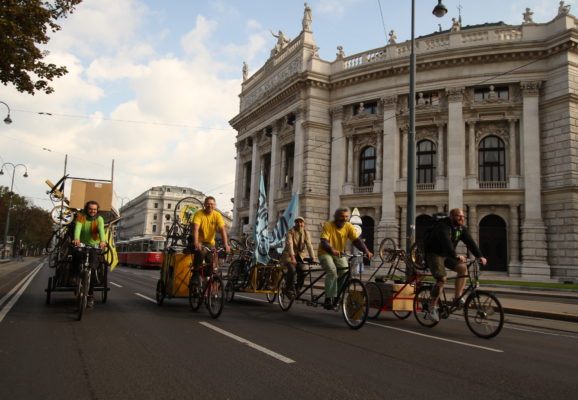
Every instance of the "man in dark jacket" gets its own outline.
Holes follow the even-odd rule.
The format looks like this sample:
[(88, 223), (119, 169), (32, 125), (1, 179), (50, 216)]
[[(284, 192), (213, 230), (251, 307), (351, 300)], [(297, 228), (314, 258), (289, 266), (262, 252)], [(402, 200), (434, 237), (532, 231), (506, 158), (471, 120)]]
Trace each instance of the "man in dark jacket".
[(429, 268), (437, 283), (432, 294), (432, 301), (430, 314), (430, 318), (435, 321), (439, 321), (439, 315), (437, 311), (437, 305), (441, 291), (447, 279), (446, 267), (455, 271), (458, 275), (455, 285), (455, 296), (454, 301), (458, 301), (463, 291), (468, 273), (466, 262), (466, 257), (457, 254), (455, 249), (459, 241), (463, 242), (469, 251), (485, 265), (487, 261), (470, 235), (465, 225), (464, 213), (460, 208), (451, 209), (449, 217), (443, 219), (434, 226), (425, 243), (426, 261)]

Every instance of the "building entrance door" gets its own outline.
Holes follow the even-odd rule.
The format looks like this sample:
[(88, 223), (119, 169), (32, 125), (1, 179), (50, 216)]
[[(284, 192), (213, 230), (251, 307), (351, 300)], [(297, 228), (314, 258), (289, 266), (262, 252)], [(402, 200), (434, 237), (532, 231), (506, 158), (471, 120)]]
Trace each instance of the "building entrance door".
[(508, 261), (507, 234), (506, 223), (502, 218), (496, 215), (489, 215), (480, 220), (479, 231), (479, 241), (480, 249), (488, 261), (485, 269), (495, 271), (502, 271), (507, 272)]

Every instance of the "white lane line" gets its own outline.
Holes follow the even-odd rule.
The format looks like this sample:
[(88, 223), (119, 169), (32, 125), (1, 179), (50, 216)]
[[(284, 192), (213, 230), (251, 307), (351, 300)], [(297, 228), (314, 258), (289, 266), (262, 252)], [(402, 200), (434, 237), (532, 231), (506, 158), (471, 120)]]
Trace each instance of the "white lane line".
[[(10, 300), (5, 306), (5, 307), (0, 310), (0, 324), (7, 314), (18, 300), (24, 291), (28, 286), (32, 280), (39, 271), (44, 264), (44, 263), (40, 264), (28, 275), (19, 283), (18, 283), (17, 287), (20, 286), (20, 288), (18, 291)], [(2, 300), (3, 303), (5, 298), (11, 294), (7, 294)]]
[(114, 282), (110, 281), (109, 283), (119, 288), (122, 288), (123, 286)]
[(461, 345), (499, 353), (503, 353), (503, 350), (482, 346), (472, 344), (468, 343), (440, 337), (424, 334), (408, 330), (379, 324), (370, 322), (365, 322), (367, 324), (383, 328), (390, 329), (419, 336), (447, 342)]
[(24, 278), (17, 284), (13, 287), (9, 293), (5, 295), (1, 300), (0, 298), (0, 306), (6, 302), (12, 295), (13, 293), (17, 291), (20, 286), (21, 285), (40, 267), (44, 265), (44, 263), (41, 263)]
[(264, 302), (269, 303), (268, 301), (261, 299), (254, 298), (252, 297), (246, 296), (235, 294), (235, 297), (237, 297), (251, 300), (256, 301)]
[(254, 349), (264, 353), (281, 361), (288, 364), (295, 363), (295, 361), (278, 353), (256, 344), (248, 340), (231, 333), (206, 322), (198, 322), (202, 325), (206, 327), (224, 335), (248, 346)]
[(559, 334), (529, 329), (516, 328), (509, 326), (505, 326), (505, 329), (509, 329), (514, 330), (526, 332), (536, 333), (546, 335), (563, 337), (575, 339), (578, 339), (578, 336), (569, 335), (563, 334)]
[(136, 292), (134, 294), (138, 296), (151, 302), (156, 303), (156, 300), (149, 297)]

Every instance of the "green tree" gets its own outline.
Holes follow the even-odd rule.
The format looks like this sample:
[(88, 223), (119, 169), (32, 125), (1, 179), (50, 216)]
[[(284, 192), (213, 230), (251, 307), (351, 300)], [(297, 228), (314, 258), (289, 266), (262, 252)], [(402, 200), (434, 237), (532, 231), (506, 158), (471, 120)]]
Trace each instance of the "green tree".
[[(23, 197), (17, 194), (13, 194), (8, 235), (15, 236), (15, 243), (20, 243), (20, 241), (28, 248), (43, 248), (50, 237), (52, 233), (52, 223), (49, 212), (33, 205)], [(7, 209), (10, 195), (9, 188), (0, 185), (0, 235), (4, 233)]]
[(41, 50), (38, 46), (47, 44), (50, 39), (47, 33), (61, 30), (57, 22), (60, 18), (66, 18), (82, 0), (54, 0), (50, 1), (32, 0), (0, 0), (0, 81), (5, 85), (14, 84), (18, 91), (33, 94), (37, 91), (43, 91), (48, 94), (54, 92), (53, 88), (48, 85), (49, 81), (62, 76), (68, 72), (65, 66), (58, 66), (52, 63), (48, 64), (42, 61), (49, 53), (45, 50)]

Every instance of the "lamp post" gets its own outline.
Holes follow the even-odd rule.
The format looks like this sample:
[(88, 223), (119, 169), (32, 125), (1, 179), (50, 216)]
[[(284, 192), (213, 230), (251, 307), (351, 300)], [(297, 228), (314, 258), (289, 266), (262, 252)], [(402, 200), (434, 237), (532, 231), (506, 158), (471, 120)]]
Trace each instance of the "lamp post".
[(8, 125), (12, 123), (12, 121), (10, 117), (10, 108), (6, 102), (0, 101), (1, 104), (5, 105), (8, 110), (8, 113), (5, 119), (4, 118), (4, 123)]
[(9, 202), (6, 214), (6, 220), (4, 234), (4, 248), (2, 254), (2, 259), (6, 258), (7, 242), (7, 238), (9, 229), (10, 219), (10, 213), (12, 205), (13, 187), (14, 182), (15, 172), (18, 167), (23, 167), (25, 170), (23, 177), (27, 178), (28, 176), (27, 171), (27, 167), (23, 164), (15, 164), (7, 162), (0, 167), (0, 175), (4, 175), (4, 170), (3, 172), (5, 166), (12, 166), (12, 174), (10, 190), (9, 195)]
[[(117, 240), (121, 240), (121, 233), (123, 226), (123, 220), (121, 219), (118, 224), (118, 227), (117, 232), (118, 236)], [(119, 209), (119, 214), (120, 212), (124, 205), (124, 201), (127, 200), (128, 200), (129, 203), (131, 200), (130, 198), (122, 196), (117, 196), (117, 198), (121, 200), (121, 205)]]
[[(416, 77), (415, 38), (415, 0), (412, 0), (411, 11), (411, 49), (410, 58), (409, 97), (408, 101), (409, 107), (409, 121), (407, 171), (407, 195), (406, 230), (406, 249), (408, 256), (415, 239), (415, 224), (416, 202), (416, 153), (415, 130), (415, 83)], [(436, 17), (441, 18), (447, 13), (447, 8), (442, 4), (442, 0), (438, 0), (438, 4), (432, 12)]]

